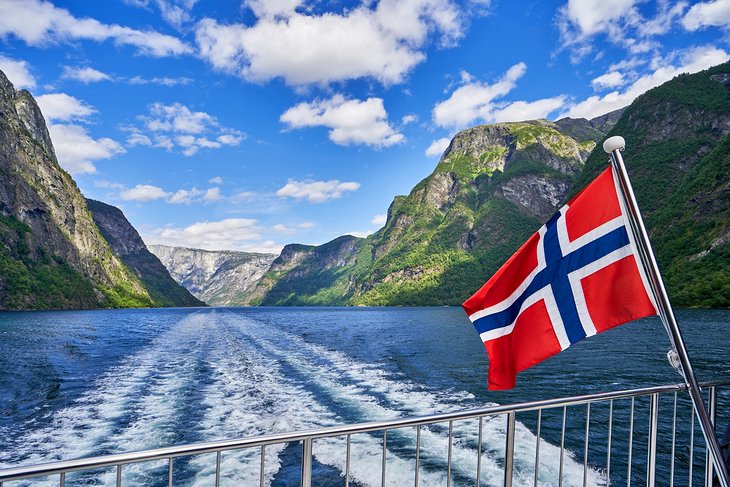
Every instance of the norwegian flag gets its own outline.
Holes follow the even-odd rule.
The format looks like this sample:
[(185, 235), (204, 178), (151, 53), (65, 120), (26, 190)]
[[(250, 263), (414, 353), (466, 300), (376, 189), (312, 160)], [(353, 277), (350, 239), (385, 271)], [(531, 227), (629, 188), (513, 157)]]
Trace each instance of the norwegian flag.
[(463, 303), (463, 307), (484, 343), (489, 357), (488, 387), (492, 390), (509, 389), (515, 386), (516, 374), (560, 352), (579, 340), (632, 320), (657, 314), (646, 276), (642, 271), (624, 207), (617, 191), (619, 180), (610, 166), (581, 192), (564, 206), (497, 271), (480, 290)]

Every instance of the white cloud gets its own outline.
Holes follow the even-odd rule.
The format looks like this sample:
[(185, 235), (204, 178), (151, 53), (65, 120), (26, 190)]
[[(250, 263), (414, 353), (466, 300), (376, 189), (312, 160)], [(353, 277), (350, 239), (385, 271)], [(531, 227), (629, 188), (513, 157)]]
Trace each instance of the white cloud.
[(166, 86), (187, 85), (193, 82), (193, 79), (185, 77), (161, 77), (145, 78), (138, 76), (134, 76), (127, 81), (131, 84), (136, 85), (156, 84)]
[(114, 24), (105, 24), (91, 18), (76, 18), (68, 10), (56, 7), (49, 2), (38, 0), (25, 0), (23, 1), (0, 2), (0, 37), (6, 37), (11, 34), (33, 46), (42, 46), (51, 43), (81, 39), (100, 42), (111, 39), (118, 45), (129, 45), (135, 47), (139, 53), (157, 57), (185, 54), (193, 50), (178, 38), (150, 30), (142, 31)]
[(338, 94), (329, 99), (310, 102), (302, 102), (290, 108), (280, 117), (280, 121), (287, 124), (289, 128), (297, 128), (321, 126), (330, 128), (329, 137), (334, 143), (341, 145), (362, 144), (380, 147), (387, 147), (403, 141), (405, 137), (400, 133), (396, 132), (389, 122), (388, 117), (381, 98), (369, 98), (363, 101), (354, 99), (347, 100), (343, 95)]
[(273, 241), (251, 243), (261, 239), (260, 231), (256, 219), (234, 218), (229, 218), (223, 220), (208, 222), (210, 221), (197, 222), (183, 228), (170, 226), (154, 229), (145, 235), (145, 242), (176, 246), (180, 246), (213, 250), (249, 250), (266, 248), (271, 250), (277, 246)]
[(135, 201), (144, 202), (168, 198), (171, 194), (156, 186), (144, 184), (139, 184), (133, 188), (125, 190), (120, 193), (121, 198), (126, 201)]
[(93, 107), (74, 97), (63, 93), (50, 94), (40, 95), (35, 98), (47, 122), (56, 121), (67, 121), (84, 119), (97, 111)]
[(0, 69), (7, 77), (16, 89), (31, 89), (35, 88), (37, 83), (35, 78), (32, 74), (28, 62), (21, 60), (15, 60), (4, 56), (0, 54)]
[[(462, 73), (462, 85), (455, 90), (449, 98), (435, 105), (432, 114), (434, 122), (438, 125), (443, 127), (460, 128), (465, 127), (478, 120), (486, 123), (497, 122), (504, 122), (540, 118), (545, 118), (550, 113), (562, 107), (564, 103), (564, 97), (560, 96), (528, 102), (524, 101), (507, 102), (498, 100), (510, 92), (516, 85), (517, 80), (523, 76), (526, 71), (526, 65), (522, 62), (512, 66), (501, 78), (492, 84), (475, 81), (472, 76), (467, 73)], [(433, 155), (438, 147), (429, 147), (432, 151), (429, 155)]]
[(561, 9), (561, 13), (567, 17), (571, 23), (575, 25), (583, 35), (591, 35), (608, 30), (617, 20), (631, 13), (635, 5), (640, 0), (613, 0), (609, 2), (602, 0), (569, 0), (567, 5)]
[(607, 88), (614, 88), (623, 85), (625, 82), (624, 77), (622, 73), (618, 71), (612, 71), (595, 78), (590, 82), (595, 90), (599, 90)]
[(203, 200), (207, 202), (209, 202), (218, 201), (222, 199), (222, 196), (219, 187), (208, 188), (203, 196)]
[(340, 182), (339, 180), (319, 181), (303, 181), (289, 180), (287, 184), (275, 192), (277, 196), (298, 199), (306, 199), (311, 203), (321, 203), (329, 200), (341, 198), (345, 193), (355, 191), (360, 188), (360, 183), (354, 182)]
[(584, 100), (574, 104), (558, 116), (558, 118), (566, 116), (574, 118), (592, 118), (629, 105), (635, 98), (650, 89), (660, 85), (678, 75), (684, 73), (694, 73), (727, 61), (730, 55), (722, 49), (712, 46), (701, 46), (682, 51), (679, 65), (674, 65), (667, 62), (659, 62), (657, 68), (652, 72), (638, 78), (624, 91), (613, 91), (603, 96), (594, 95)]
[(124, 129), (132, 133), (128, 140), (129, 145), (142, 145), (163, 148), (170, 151), (178, 147), (185, 156), (192, 156), (202, 149), (216, 149), (225, 146), (237, 146), (245, 139), (246, 135), (238, 130), (222, 126), (214, 116), (202, 111), (193, 111), (186, 106), (179, 103), (168, 105), (157, 102), (149, 106), (149, 113), (139, 117), (148, 133), (144, 134), (140, 128), (132, 126)]
[(295, 230), (292, 229), (283, 224), (276, 224), (272, 226), (272, 231), (273, 231), (279, 234), (286, 235), (290, 235), (295, 233)]
[(192, 16), (190, 15), (190, 11), (198, 1), (196, 0), (122, 0), (126, 3), (133, 6), (149, 10), (152, 3), (159, 8), (162, 18), (175, 28), (181, 29), (192, 20)]
[(58, 161), (64, 169), (73, 175), (97, 172), (93, 162), (99, 160), (108, 159), (125, 152), (124, 148), (115, 140), (108, 138), (93, 139), (88, 133), (85, 127), (72, 124), (50, 124), (48, 127)]
[(181, 189), (176, 191), (169, 199), (168, 202), (172, 204), (191, 204), (200, 196), (204, 194), (204, 192), (194, 187), (192, 189), (188, 190)]
[(210, 184), (222, 185), (223, 183), (223, 179), (221, 178), (223, 177), (217, 176), (212, 178), (207, 182)]
[(379, 226), (381, 226), (385, 224), (387, 220), (387, 215), (383, 214), (377, 214), (379, 215), (374, 215), (371, 221), (371, 224)]
[(401, 122), (402, 125), (407, 125), (418, 121), (418, 116), (415, 114), (407, 114), (402, 117)]
[(89, 67), (78, 67), (64, 66), (63, 72), (61, 76), (62, 78), (76, 80), (86, 84), (96, 82), (113, 79), (109, 75), (93, 68)]
[(446, 0), (382, 0), (378, 2), (363, 2), (360, 6), (337, 13), (315, 13), (304, 7), (302, 0), (280, 0), (274, 1), (253, 0), (246, 3), (257, 18), (253, 25), (233, 24), (219, 24), (215, 19), (205, 18), (197, 24), (196, 38), (201, 56), (217, 69), (238, 74), (252, 81), (264, 81), (279, 77), (291, 85), (332, 82), (369, 77), (386, 84), (400, 83), (413, 68), (425, 59), (424, 47), (436, 36), (442, 45), (452, 45), (463, 36), (463, 24), (470, 14), (469, 9)]
[(352, 230), (354, 231), (344, 232), (344, 235), (350, 235), (355, 237), (364, 238), (374, 233), (370, 230)]
[(444, 137), (433, 141), (430, 146), (426, 149), (425, 154), (428, 157), (440, 157), (443, 153), (448, 147), (450, 143), (451, 139), (447, 137)]
[(726, 0), (715, 0), (711, 1), (698, 3), (692, 6), (681, 21), (682, 25), (686, 30), (693, 31), (707, 27), (716, 26), (726, 28), (730, 27), (730, 1)]

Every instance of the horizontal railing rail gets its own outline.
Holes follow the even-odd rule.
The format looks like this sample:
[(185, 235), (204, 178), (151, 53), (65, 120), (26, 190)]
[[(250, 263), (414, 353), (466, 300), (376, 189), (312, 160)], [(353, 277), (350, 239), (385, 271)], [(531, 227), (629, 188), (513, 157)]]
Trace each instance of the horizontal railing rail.
[[(590, 415), (590, 404), (610, 401), (612, 419), (613, 415), (613, 401), (631, 398), (631, 430), (633, 435), (633, 418), (634, 398), (649, 396), (652, 400), (653, 431), (648, 434), (656, 443), (656, 400), (660, 394), (675, 393), (686, 390), (685, 384), (671, 384), (611, 392), (607, 392), (502, 405), (429, 415), (344, 425), (242, 438), (179, 445), (140, 451), (107, 455), (0, 469), (0, 487), (6, 482), (55, 475), (59, 475), (63, 486), (65, 474), (111, 467), (116, 467), (116, 484), (121, 486), (121, 470), (123, 465), (161, 460), (169, 460), (169, 485), (172, 485), (172, 460), (178, 457), (217, 453), (216, 486), (220, 479), (220, 457), (222, 452), (246, 448), (261, 447), (261, 484), (263, 486), (264, 448), (270, 445), (297, 442), (302, 442), (302, 484), (308, 486), (311, 478), (312, 441), (317, 439), (347, 436), (347, 470), (350, 465), (349, 451), (351, 435), (363, 433), (383, 432), (383, 486), (385, 482), (385, 449), (388, 430), (417, 427), (417, 442), (420, 441), (421, 427), (442, 423), (449, 424), (449, 457), (451, 453), (451, 429), (454, 421), (479, 419), (479, 449), (481, 453), (481, 418), (504, 415), (508, 417), (505, 465), (505, 485), (511, 485), (511, 451), (514, 447), (514, 419), (516, 414), (538, 410), (535, 482), (537, 486), (539, 462), (540, 424), (543, 409), (563, 408), (563, 427), (561, 443), (561, 476), (562, 472), (562, 452), (565, 433), (565, 412), (567, 407), (587, 404), (584, 462), (587, 468)], [(714, 411), (716, 398), (715, 387), (730, 386), (730, 380), (717, 380), (701, 383), (701, 387), (710, 389), (710, 409)], [(608, 468), (610, 473), (611, 455), (611, 428), (609, 419), (608, 442)], [(418, 447), (416, 453), (416, 485), (418, 485)], [(632, 442), (629, 442), (629, 480), (631, 476), (630, 464)], [(647, 454), (650, 462), (655, 453), (650, 446)], [(451, 476), (451, 463), (449, 458), (449, 484)], [(477, 469), (477, 486), (479, 479), (479, 463)], [(675, 424), (676, 428), (676, 398), (675, 394)], [(346, 477), (346, 486), (349, 482), (349, 471)], [(707, 470), (711, 475), (711, 465)], [(672, 448), (674, 449), (674, 430)]]

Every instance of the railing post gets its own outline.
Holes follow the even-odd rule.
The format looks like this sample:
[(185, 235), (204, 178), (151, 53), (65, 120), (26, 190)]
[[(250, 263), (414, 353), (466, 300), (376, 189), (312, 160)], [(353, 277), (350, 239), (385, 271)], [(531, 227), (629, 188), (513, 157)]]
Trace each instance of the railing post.
[(311, 487), (312, 475), (312, 437), (308, 438), (305, 438), (302, 443), (302, 464), (301, 487)]
[(647, 465), (647, 487), (655, 487), (656, 457), (657, 440), (658, 428), (659, 396), (657, 393), (651, 395), (650, 410), (650, 420), (648, 440)]
[[(706, 456), (705, 487), (711, 487), (713, 482), (713, 466), (711, 452), (709, 445), (706, 448)], [(709, 388), (709, 401), (708, 414), (713, 425), (716, 423), (716, 388), (713, 386)]]
[(506, 436), (504, 472), (504, 487), (512, 487), (513, 473), (514, 447), (515, 423), (515, 412), (511, 412), (507, 414), (507, 425)]

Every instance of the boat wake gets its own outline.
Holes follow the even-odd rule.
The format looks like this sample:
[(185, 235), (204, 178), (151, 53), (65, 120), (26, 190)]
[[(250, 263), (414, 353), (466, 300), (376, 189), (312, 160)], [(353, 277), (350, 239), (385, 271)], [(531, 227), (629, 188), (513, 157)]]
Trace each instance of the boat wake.
[[(481, 406), (469, 392), (433, 390), (375, 364), (358, 361), (344, 352), (325, 347), (265, 322), (230, 311), (206, 310), (186, 316), (142, 350), (102, 374), (72, 405), (21, 425), (21, 432), (0, 431), (9, 438), (9, 452), (0, 454), (0, 466), (37, 463), (210, 440), (243, 437), (351, 423), (424, 415)], [(446, 486), (446, 462), (449, 445), (448, 423), (421, 428), (419, 486)], [(386, 484), (393, 487), (414, 484), (416, 428), (404, 428), (388, 432), (386, 448)], [(478, 421), (454, 421), (452, 432), (452, 485), (473, 485), (477, 467)], [(382, 435), (359, 434), (351, 436), (350, 483), (364, 486), (381, 485)], [(484, 418), (481, 463), (481, 485), (502, 485), (505, 436), (505, 417)], [(269, 445), (264, 450), (263, 474), (265, 485), (299, 485), (300, 445)], [(344, 485), (346, 437), (315, 440), (313, 450), (317, 485)], [(258, 485), (261, 472), (261, 447), (224, 452), (221, 456), (221, 485)], [(200, 486), (215, 484), (216, 454), (176, 458), (174, 465), (174, 484)], [(517, 423), (514, 485), (533, 485), (536, 437), (525, 425)], [(167, 485), (167, 461), (123, 466), (123, 482), (128, 485)], [(540, 486), (558, 485), (560, 448), (541, 440)], [(563, 470), (563, 485), (583, 485), (584, 468), (566, 451)], [(81, 484), (114, 484), (116, 472), (108, 470), (66, 476)], [(606, 485), (602, 472), (588, 468), (588, 485)], [(58, 478), (48, 479), (48, 485), (58, 485)]]

